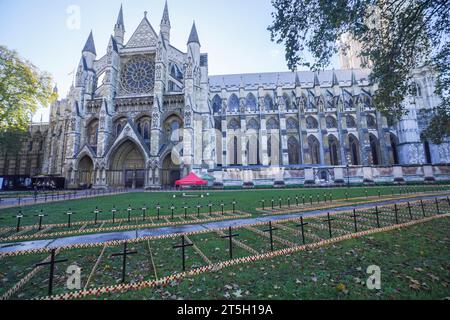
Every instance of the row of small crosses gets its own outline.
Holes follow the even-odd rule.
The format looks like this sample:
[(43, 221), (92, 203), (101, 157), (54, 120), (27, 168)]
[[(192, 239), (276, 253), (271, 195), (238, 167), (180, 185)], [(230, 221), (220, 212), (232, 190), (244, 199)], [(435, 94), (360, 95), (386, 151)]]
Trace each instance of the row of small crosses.
[[(333, 201), (333, 196), (331, 192), (328, 196), (326, 193), (322, 195), (325, 203), (328, 201), (332, 203)], [(296, 205), (299, 206), (300, 202), (300, 196), (296, 195), (298, 196), (295, 196)], [(271, 206), (273, 210), (275, 206), (275, 199), (273, 196), (271, 200)], [(280, 196), (278, 199), (278, 205), (281, 209), (283, 200)], [(265, 210), (265, 205), (266, 201), (267, 200), (263, 199), (260, 201), (262, 205), (262, 209)], [(289, 208), (291, 205), (291, 198), (290, 196), (286, 198), (288, 206)], [(304, 194), (301, 198), (302, 200), (302, 204), (305, 205), (306, 203), (306, 198)], [(309, 201), (312, 206), (313, 203), (313, 199), (314, 199), (312, 195), (309, 196)], [(317, 198), (317, 203), (320, 203), (321, 196), (317, 193), (316, 200)]]
[[(20, 209), (18, 215), (11, 216), (17, 220), (16, 228), (16, 232), (20, 232), (22, 220), (28, 216), (22, 213)], [(39, 214), (33, 215), (34, 217), (38, 217), (38, 231), (42, 230), (44, 217), (48, 217), (48, 214), (44, 214), (42, 209)], [(68, 217), (67, 227), (71, 228), (72, 215), (77, 214), (71, 208), (64, 214)], [(134, 209), (129, 205), (127, 209), (123, 210), (128, 214), (128, 222), (131, 222), (131, 216)], [(94, 223), (97, 224), (98, 220), (98, 215), (103, 212), (97, 207), (93, 212), (95, 220)], [(112, 215), (112, 222), (115, 223), (116, 215), (119, 211), (114, 205), (111, 211)], [(142, 212), (142, 218), (145, 222), (148, 208), (145, 205), (141, 208)], [(159, 203), (154, 207), (157, 211), (157, 219), (160, 220), (160, 210), (164, 208)], [(187, 217), (188, 213), (187, 211), (190, 207), (185, 203), (181, 208), (184, 209), (184, 216)], [(174, 212), (176, 208), (173, 204), (167, 208), (171, 210), (171, 218), (174, 219)], [(436, 212), (440, 214), (439, 202), (437, 198), (435, 198)], [(398, 211), (397, 204), (395, 204), (394, 209), (396, 221), (398, 224)], [(203, 207), (199, 202), (196, 207), (197, 209), (197, 215), (200, 216), (200, 211)], [(212, 215), (213, 202), (209, 202), (208, 205), (210, 215)], [(233, 213), (235, 213), (237, 203), (235, 199), (231, 203), (233, 206)], [(423, 200), (420, 200), (423, 215), (425, 216), (425, 212)], [(225, 203), (222, 201), (220, 204), (223, 216)], [(407, 202), (410, 217), (412, 215), (410, 202)], [(299, 206), (299, 196), (295, 197), (297, 206)], [(282, 208), (282, 199), (279, 197), (279, 207)], [(273, 210), (275, 201), (272, 197), (271, 203)], [(304, 205), (305, 203), (305, 195), (301, 198)], [(447, 201), (450, 207), (450, 199), (447, 195)], [(264, 198), (261, 202), (264, 208), (265, 201)], [(291, 198), (287, 197), (289, 207)], [(312, 196), (310, 196), (310, 201), (312, 205)], [(0, 220), (4, 220), (4, 217), (0, 217)], [(376, 211), (378, 212), (378, 206)]]
[[(51, 254), (51, 258), (49, 262), (42, 263), (35, 265), (36, 267), (40, 266), (49, 265), (50, 267), (48, 296), (52, 295), (53, 287), (54, 269), (56, 263), (66, 262), (68, 260), (66, 259), (55, 260), (56, 250), (52, 249)], [(122, 259), (122, 276), (121, 280), (124, 284), (126, 280), (126, 264), (127, 256), (139, 253), (134, 250), (128, 250), (128, 243), (124, 243), (123, 252), (112, 254), (111, 258), (120, 256)], [(182, 270), (186, 272), (186, 248), (194, 246), (194, 243), (187, 239), (186, 235), (181, 235), (181, 244), (174, 245), (172, 249), (181, 249), (182, 266)], [(228, 229), (228, 234), (220, 238), (229, 240), (229, 248), (230, 260), (233, 260), (233, 239), (241, 235), (233, 233), (231, 225)], [(268, 221), (269, 228), (262, 231), (269, 234), (270, 248), (273, 253), (274, 249), (274, 243), (273, 232), (279, 229), (274, 227), (272, 221)], [(305, 231), (305, 227), (309, 224), (304, 222), (304, 216), (299, 217), (300, 223), (295, 225), (297, 228), (301, 228), (301, 237), (303, 245), (306, 245)], [(336, 220), (336, 218), (332, 218), (329, 211), (327, 214), (327, 218), (322, 220), (322, 223), (326, 223), (328, 226), (330, 240), (333, 236), (332, 229), (332, 222)], [(361, 216), (356, 214), (356, 210), (353, 208), (352, 216), (354, 223), (355, 232), (358, 233), (358, 218)], [(380, 211), (378, 207), (376, 207), (377, 228), (381, 228), (379, 217)], [(395, 203), (394, 208), (396, 224), (399, 224), (398, 215), (398, 207)], [(435, 198), (437, 213), (440, 214), (439, 207), (439, 203), (437, 198)], [(423, 216), (426, 217), (423, 201), (420, 201), (422, 210)], [(408, 203), (409, 214), (412, 221), (413, 219), (410, 203)], [(66, 214), (70, 216), (74, 213), (70, 211)], [(448, 204), (450, 205), (450, 199), (447, 197)], [(126, 210), (130, 213), (131, 206)], [(96, 215), (101, 211), (96, 209)], [(144, 206), (142, 209), (147, 210)]]
[[(11, 217), (18, 219), (17, 220), (16, 231), (20, 232), (22, 220), (28, 216), (22, 213), (20, 209), (18, 214)], [(71, 217), (76, 214), (70, 207), (67, 212), (63, 213), (68, 217), (67, 226), (69, 228), (71, 228)], [(44, 214), (42, 209), (39, 214), (33, 216), (40, 218), (39, 219), (39, 231), (42, 230), (43, 222), (43, 218), (48, 216), (48, 214)], [(94, 211), (94, 224), (97, 224), (99, 214), (103, 212), (102, 210), (96, 207)], [(131, 216), (134, 209), (129, 204), (128, 208), (124, 209), (128, 216), (128, 222), (131, 222)], [(115, 224), (116, 215), (120, 212), (114, 205), (110, 212), (112, 213), (112, 220)], [(141, 209), (142, 213), (142, 218), (145, 222), (148, 209), (145, 204)], [(157, 211), (157, 219), (160, 220), (160, 210), (164, 208), (159, 203), (154, 207)], [(167, 208), (171, 210), (171, 218), (174, 219), (174, 211), (176, 208), (173, 204)], [(212, 209), (215, 205), (210, 201), (207, 206), (209, 210), (210, 215), (212, 215)], [(187, 211), (190, 207), (185, 203), (182, 207), (184, 210), (185, 217), (187, 217)], [(197, 214), (200, 215), (200, 211), (203, 207), (199, 202), (196, 207), (197, 209)], [(235, 213), (237, 203), (235, 199), (231, 203), (233, 207), (233, 213)], [(222, 210), (222, 214), (224, 214), (224, 208), (226, 204), (223, 200), (220, 204)], [(0, 220), (4, 220), (4, 218), (0, 216)]]
[[(67, 262), (67, 259), (62, 259), (56, 260), (56, 249), (52, 249), (50, 261), (42, 263), (36, 264), (35, 267), (44, 266), (48, 265), (50, 269), (49, 275), (48, 296), (51, 296), (53, 292), (54, 274), (56, 264), (59, 263)], [(125, 284), (126, 278), (127, 256), (139, 253), (135, 250), (128, 250), (128, 242), (124, 242), (123, 248), (122, 252), (111, 254), (110, 258), (118, 257), (122, 257), (122, 263), (121, 282)], [(186, 271), (186, 248), (194, 246), (194, 243), (187, 239), (186, 235), (181, 235), (181, 244), (174, 245), (172, 249), (181, 249), (182, 269), (184, 271)], [(233, 239), (239, 236), (239, 234), (233, 234), (232, 227), (229, 227), (228, 235), (220, 237), (224, 239), (229, 238), (229, 247), (230, 259), (233, 259)], [(272, 226), (272, 222), (270, 220), (269, 225), (269, 229), (263, 231), (269, 233), (270, 245), (271, 251), (274, 251), (273, 236), (273, 231), (278, 230)], [(302, 233), (303, 243), (305, 243), (304, 230), (304, 226), (308, 224), (303, 222), (303, 217), (301, 217), (301, 221)]]

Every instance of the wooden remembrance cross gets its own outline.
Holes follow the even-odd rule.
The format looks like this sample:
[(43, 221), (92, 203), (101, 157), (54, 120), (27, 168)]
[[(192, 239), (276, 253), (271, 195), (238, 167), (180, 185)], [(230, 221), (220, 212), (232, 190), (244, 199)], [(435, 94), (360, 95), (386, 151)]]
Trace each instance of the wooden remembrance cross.
[(305, 232), (304, 227), (309, 224), (308, 223), (304, 223), (304, 219), (302, 215), (300, 218), (301, 223), (296, 225), (298, 226), (296, 227), (301, 227), (302, 235), (302, 240), (304, 245), (306, 244), (305, 237)]
[(327, 219), (323, 220), (323, 222), (327, 222), (328, 223), (329, 231), (329, 235), (331, 239), (332, 237), (332, 231), (331, 222), (335, 220), (335, 219), (330, 217), (330, 213), (328, 211), (327, 215)]
[(129, 251), (127, 247), (128, 243), (126, 241), (124, 244), (123, 252), (119, 253), (113, 254), (110, 256), (113, 257), (122, 256), (122, 283), (125, 283), (126, 273), (126, 264), (127, 256), (130, 255), (137, 254), (137, 251)]
[(233, 258), (233, 244), (232, 242), (234, 237), (238, 237), (240, 235), (238, 234), (233, 234), (232, 231), (232, 227), (229, 227), (229, 230), (228, 235), (220, 237), (224, 239), (228, 238), (229, 240), (229, 244), (230, 260), (234, 259)]
[(49, 262), (43, 262), (35, 265), (35, 267), (44, 266), (49, 265), (50, 267), (49, 279), (48, 296), (52, 296), (53, 290), (53, 286), (54, 274), (55, 264), (60, 263), (62, 263), (68, 261), (67, 259), (55, 260), (56, 250), (54, 249), (52, 249), (51, 254), (51, 258)]
[(181, 245), (177, 245), (173, 246), (173, 249), (177, 249), (181, 248), (182, 250), (182, 267), (183, 271), (186, 271), (186, 267), (185, 263), (186, 259), (185, 251), (186, 247), (192, 247), (193, 245), (193, 243), (188, 243), (186, 242), (186, 238), (183, 234), (181, 237), (182, 244)]
[(265, 230), (262, 231), (267, 232), (268, 232), (270, 237), (270, 241), (271, 249), (272, 253), (274, 251), (273, 240), (273, 231), (279, 230), (277, 229), (279, 228), (274, 228), (272, 227), (272, 223), (273, 222), (269, 221), (269, 229)]

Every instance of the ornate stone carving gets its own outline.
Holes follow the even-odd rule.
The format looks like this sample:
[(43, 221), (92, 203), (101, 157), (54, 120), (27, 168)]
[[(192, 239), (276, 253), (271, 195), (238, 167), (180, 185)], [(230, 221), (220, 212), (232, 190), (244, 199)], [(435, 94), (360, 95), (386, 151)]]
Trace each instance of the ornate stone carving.
[(148, 19), (143, 19), (141, 23), (127, 44), (125, 48), (135, 48), (152, 47), (156, 46), (157, 39), (155, 35), (154, 31), (147, 20)]
[(154, 112), (152, 116), (152, 127), (153, 129), (157, 129), (160, 128), (160, 114), (156, 112)]

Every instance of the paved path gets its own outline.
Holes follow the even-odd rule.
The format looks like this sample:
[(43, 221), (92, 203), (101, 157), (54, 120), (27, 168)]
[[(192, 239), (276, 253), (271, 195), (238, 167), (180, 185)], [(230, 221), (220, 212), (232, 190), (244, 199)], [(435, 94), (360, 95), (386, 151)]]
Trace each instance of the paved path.
[(316, 210), (306, 212), (281, 215), (269, 215), (253, 218), (230, 220), (200, 224), (185, 225), (181, 226), (160, 228), (136, 230), (124, 232), (108, 233), (77, 236), (55, 239), (21, 242), (6, 244), (0, 244), (0, 253), (8, 253), (47, 248), (52, 249), (80, 244), (99, 244), (112, 241), (131, 240), (146, 237), (166, 235), (175, 235), (189, 232), (204, 231), (215, 231), (219, 229), (231, 227), (236, 228), (261, 222), (278, 221), (290, 218), (296, 218), (321, 215), (328, 212), (333, 213), (345, 212), (354, 209), (362, 209), (371, 208), (378, 206), (397, 204), (421, 200), (446, 199), (447, 195), (439, 196), (421, 196), (404, 199), (388, 200), (362, 204), (358, 204), (326, 209)]

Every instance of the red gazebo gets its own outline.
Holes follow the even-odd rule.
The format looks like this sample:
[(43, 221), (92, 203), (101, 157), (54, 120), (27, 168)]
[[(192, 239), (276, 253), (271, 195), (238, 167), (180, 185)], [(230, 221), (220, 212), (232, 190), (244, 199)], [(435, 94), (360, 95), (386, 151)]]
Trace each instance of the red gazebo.
[(176, 181), (175, 185), (178, 186), (201, 186), (209, 184), (207, 183), (209, 182), (200, 178), (193, 172), (192, 171), (189, 175), (184, 178), (180, 180)]

